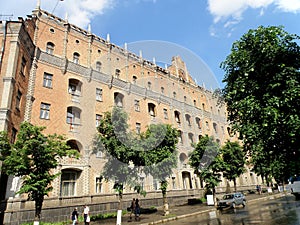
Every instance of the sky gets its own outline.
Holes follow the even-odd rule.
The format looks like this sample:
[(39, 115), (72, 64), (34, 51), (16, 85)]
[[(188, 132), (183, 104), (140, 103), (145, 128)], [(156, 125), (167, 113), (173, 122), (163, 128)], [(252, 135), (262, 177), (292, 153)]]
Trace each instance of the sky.
[(171, 64), (171, 56), (180, 55), (187, 64), (187, 68), (197, 83), (208, 89), (214, 89), (223, 86), (224, 71), (220, 68), (220, 64), (230, 53), (232, 44), (239, 39), (250, 29), (255, 29), (259, 26), (277, 26), (282, 25), (287, 32), (300, 35), (300, 0), (5, 0), (0, 0), (0, 19), (15, 19), (29, 15), (36, 6), (38, 1), (40, 1), (41, 8), (62, 18), (68, 18), (69, 22), (86, 30), (90, 23), (92, 33), (106, 39), (108, 33), (111, 42), (122, 47), (128, 46), (129, 50), (141, 55), (148, 60), (167, 65)]

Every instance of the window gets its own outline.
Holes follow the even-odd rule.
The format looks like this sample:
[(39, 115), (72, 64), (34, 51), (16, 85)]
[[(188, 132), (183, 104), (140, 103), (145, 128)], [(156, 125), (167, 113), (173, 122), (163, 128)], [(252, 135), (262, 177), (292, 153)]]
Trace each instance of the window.
[(98, 101), (102, 101), (102, 97), (103, 93), (102, 88), (96, 88), (96, 100)]
[(20, 73), (24, 76), (25, 76), (26, 64), (27, 62), (25, 58), (23, 56), (22, 59)]
[(51, 42), (48, 42), (46, 48), (46, 52), (49, 54), (53, 55), (55, 45)]
[(101, 119), (102, 121), (102, 115), (98, 114), (96, 114), (96, 126), (97, 128), (100, 124)]
[(135, 110), (135, 111), (139, 112), (140, 110), (140, 104), (139, 100), (135, 100), (134, 104)]
[(132, 83), (135, 84), (136, 84), (137, 77), (135, 76), (133, 76), (132, 79)]
[(41, 103), (40, 110), (40, 119), (49, 119), (50, 117), (50, 104), (45, 103)]
[(72, 171), (63, 171), (61, 175), (61, 195), (64, 196), (75, 196), (75, 192), (76, 182), (77, 175), (76, 172)]
[(168, 113), (167, 109), (163, 109), (164, 117), (164, 119), (168, 119)]
[(146, 84), (148, 84), (148, 89), (151, 90), (151, 87), (152, 85), (150, 81)]
[(195, 118), (198, 129), (201, 129), (201, 119), (197, 117)]
[(20, 109), (21, 100), (22, 96), (22, 92), (21, 94), (20, 90), (18, 90), (16, 98), (16, 109)]
[(186, 121), (188, 124), (188, 126), (191, 126), (191, 116), (188, 114), (186, 114), (185, 117), (186, 117)]
[(193, 138), (193, 134), (191, 133), (188, 134), (188, 136), (191, 144), (192, 143), (194, 142)]
[(101, 70), (102, 65), (101, 62), (97, 61), (96, 64), (96, 70), (100, 72)]
[(81, 110), (79, 108), (75, 107), (68, 107), (67, 110), (67, 123), (73, 125), (80, 125), (80, 120)]
[(69, 79), (68, 89), (68, 93), (74, 96), (81, 96), (81, 92), (82, 82), (76, 79)]
[(176, 92), (173, 92), (173, 98), (176, 98), (176, 94), (177, 96)]
[(176, 186), (175, 177), (172, 177), (172, 189), (176, 189)]
[(151, 117), (155, 117), (156, 116), (155, 113), (155, 105), (152, 103), (148, 103), (148, 110), (149, 114)]
[(180, 124), (180, 113), (177, 111), (174, 112), (175, 120), (178, 124)]
[(187, 100), (187, 97), (185, 95), (184, 97), (184, 102), (188, 101)]
[(215, 123), (213, 123), (213, 127), (216, 134), (218, 133), (218, 131), (217, 124)]
[(193, 103), (195, 107), (197, 106), (196, 101), (197, 100), (193, 100)]
[(44, 72), (43, 85), (43, 86), (48, 88), (52, 88), (52, 83), (53, 75), (48, 73)]
[(96, 193), (102, 193), (102, 189), (103, 183), (102, 182), (103, 178), (101, 175), (100, 177), (96, 177)]
[(116, 92), (115, 94), (114, 92), (114, 99), (115, 105), (119, 107), (123, 107), (123, 103), (124, 95), (120, 93)]
[(208, 121), (206, 121), (206, 129), (209, 130), (210, 130)]
[(183, 135), (183, 132), (179, 130), (178, 142), (182, 144), (183, 142), (183, 137), (182, 139)]
[(74, 52), (73, 55), (73, 61), (75, 64), (79, 64), (79, 62), (80, 54), (76, 52)]
[(141, 130), (141, 123), (136, 123), (136, 133), (139, 134), (140, 134)]
[(121, 71), (118, 69), (116, 69), (115, 72), (115, 77), (118, 78), (119, 78)]
[(164, 94), (164, 87), (161, 87), (161, 93)]

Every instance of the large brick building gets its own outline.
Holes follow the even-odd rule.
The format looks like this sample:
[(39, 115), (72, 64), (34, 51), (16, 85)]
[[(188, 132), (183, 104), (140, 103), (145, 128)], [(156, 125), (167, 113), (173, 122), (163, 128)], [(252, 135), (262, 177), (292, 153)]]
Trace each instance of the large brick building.
[[(90, 29), (84, 30), (69, 23), (67, 19), (62, 19), (40, 9), (39, 4), (30, 16), (25, 21), (21, 18), (17, 21), (2, 21), (0, 29), (1, 50), (0, 67), (1, 74), (0, 91), (0, 130), (7, 130), (13, 142), (18, 131), (20, 123), (25, 120), (37, 125), (46, 127), (45, 132), (62, 134), (66, 136), (69, 144), (80, 152), (80, 160), (66, 158), (62, 160), (57, 171), (61, 172), (61, 176), (52, 184), (54, 188), (49, 198), (53, 202), (66, 198), (70, 205), (82, 204), (86, 196), (93, 196), (98, 198), (100, 202), (106, 202), (101, 196), (113, 195), (112, 183), (103, 181), (100, 176), (105, 160), (101, 153), (93, 153), (93, 139), (96, 133), (96, 128), (104, 112), (111, 111), (114, 104), (123, 107), (128, 114), (130, 127), (137, 132), (145, 130), (146, 126), (152, 123), (168, 123), (179, 129), (181, 134), (178, 146), (179, 155), (177, 168), (170, 177), (169, 186), (170, 191), (190, 190), (201, 190), (203, 185), (188, 164), (188, 155), (191, 150), (191, 142), (197, 142), (201, 136), (207, 134), (214, 137), (221, 145), (228, 139), (236, 140), (228, 134), (228, 125), (226, 121), (226, 108), (217, 104), (212, 92), (196, 84), (179, 55), (173, 57), (169, 66), (163, 68), (127, 50), (110, 42), (109, 38), (104, 39), (93, 34)], [(21, 180), (1, 175), (1, 199), (4, 199), (7, 214), (11, 213), (6, 221), (13, 218), (12, 213), (23, 209), (13, 206), (9, 209), (10, 200), (22, 199), (22, 196), (14, 196)], [(248, 171), (238, 180), (238, 184), (242, 186), (255, 185), (258, 181), (257, 176)], [(141, 177), (142, 184), (149, 193), (157, 191), (160, 183), (150, 177)], [(220, 185), (220, 188), (227, 186), (224, 180)], [(183, 195), (190, 192), (179, 192)], [(78, 201), (70, 200), (75, 197)]]

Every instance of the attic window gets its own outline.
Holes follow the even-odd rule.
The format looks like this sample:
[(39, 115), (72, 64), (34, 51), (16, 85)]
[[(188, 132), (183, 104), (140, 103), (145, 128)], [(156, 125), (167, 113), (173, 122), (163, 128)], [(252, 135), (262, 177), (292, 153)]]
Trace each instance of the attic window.
[(78, 45), (80, 41), (78, 40), (75, 41)]
[(52, 28), (49, 29), (51, 33), (55, 33), (55, 30)]

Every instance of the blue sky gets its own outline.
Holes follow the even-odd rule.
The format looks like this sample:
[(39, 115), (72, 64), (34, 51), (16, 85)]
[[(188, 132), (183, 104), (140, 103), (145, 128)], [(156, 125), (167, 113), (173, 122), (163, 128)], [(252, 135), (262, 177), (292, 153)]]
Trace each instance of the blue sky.
[[(214, 80), (222, 87), (223, 71), (219, 66), (229, 53), (233, 42), (237, 40), (250, 29), (254, 29), (261, 25), (265, 26), (276, 25), (283, 25), (286, 31), (300, 35), (300, 27), (298, 23), (300, 19), (300, 0), (63, 0), (40, 0), (41, 8), (64, 19), (67, 11), (69, 22), (85, 29), (91, 23), (92, 33), (105, 38), (109, 32), (111, 42), (124, 47), (125, 42), (135, 51), (136, 43), (148, 43), (149, 40), (170, 45), (179, 50), (178, 54), (181, 55), (181, 50), (188, 51), (194, 56), (198, 57), (200, 63), (207, 66), (207, 71), (211, 72)], [(35, 7), (38, 0), (1, 0), (0, 14), (5, 15), (13, 14), (13, 19), (30, 14)], [(159, 58), (159, 53), (168, 51), (168, 48), (156, 46), (153, 54), (158, 53), (154, 56), (147, 55), (147, 50), (143, 50), (142, 55), (150, 60), (154, 57), (156, 61), (170, 63), (171, 59)], [(204, 82), (207, 88), (216, 87), (215, 83), (211, 83), (200, 73), (194, 72), (188, 64), (188, 69), (200, 85)]]

